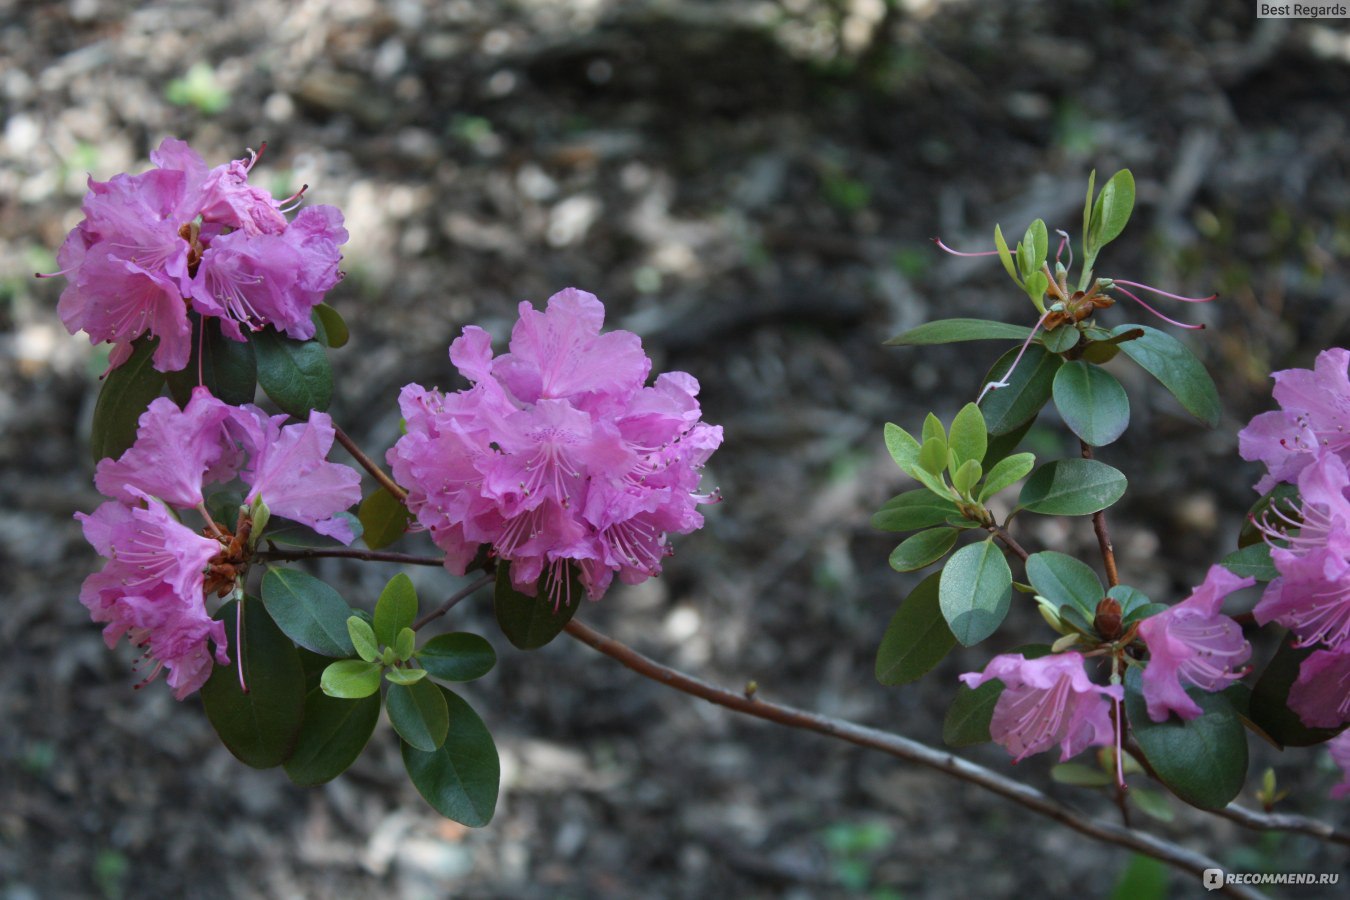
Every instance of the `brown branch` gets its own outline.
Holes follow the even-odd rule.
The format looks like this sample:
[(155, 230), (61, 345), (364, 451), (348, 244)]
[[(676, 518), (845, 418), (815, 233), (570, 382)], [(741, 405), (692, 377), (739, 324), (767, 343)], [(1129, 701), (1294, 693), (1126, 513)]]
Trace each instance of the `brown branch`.
[(335, 438), (359, 464), (384, 488), (396, 497), (401, 502), (407, 498), (407, 491), (401, 487), (373, 460), (362, 451), (351, 438), (341, 428), (334, 424)]
[[(1114, 587), (1119, 584), (1119, 580), (1113, 546), (1109, 533), (1104, 510), (1099, 510), (1092, 515), (1092, 521), (1098, 541), (1109, 586)], [(1080, 439), (1081, 454), (1084, 459), (1090, 460), (1094, 458), (1092, 448), (1089, 444)]]
[(1007, 549), (1020, 559), (1025, 564), (1029, 557), (1028, 553), (1011, 535), (1005, 528), (992, 524), (985, 527), (997, 539), (1003, 543)]
[(1233, 804), (1224, 809), (1212, 811), (1215, 815), (1228, 819), (1246, 828), (1259, 831), (1283, 831), (1304, 834), (1330, 842), (1350, 846), (1350, 833), (1338, 829), (1329, 823), (1294, 814), (1263, 813)]
[(429, 557), (397, 552), (375, 551), (345, 548), (277, 549), (277, 545), (269, 544), (270, 550), (257, 553), (252, 558), (256, 561), (292, 561), (304, 559), (329, 558), (347, 558), (365, 561), (394, 562), (412, 565), (433, 566), (443, 566), (444, 560), (440, 557)]
[[(657, 662), (573, 619), (564, 628), (572, 637), (647, 678), (724, 707), (793, 728), (813, 731), (916, 763), (986, 789), (1098, 841), (1113, 844), (1156, 858), (1199, 877), (1206, 868), (1221, 868), (1216, 861), (1145, 832), (1085, 817), (1057, 802), (1044, 793), (950, 754), (901, 736), (779, 704), (767, 702), (715, 686)], [(1226, 884), (1219, 888), (1229, 896), (1257, 899), (1263, 896), (1243, 885)]]
[(437, 608), (427, 613), (415, 621), (412, 627), (414, 631), (419, 631), (426, 625), (445, 614), (457, 604), (494, 580), (495, 574), (489, 573), (484, 575), (448, 598)]

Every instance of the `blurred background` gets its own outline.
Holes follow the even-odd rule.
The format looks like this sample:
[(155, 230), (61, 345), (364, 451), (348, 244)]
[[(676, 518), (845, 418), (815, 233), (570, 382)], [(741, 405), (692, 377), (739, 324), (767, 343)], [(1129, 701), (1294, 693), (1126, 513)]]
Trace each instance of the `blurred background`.
[[(976, 393), (1001, 344), (969, 344), (923, 352), (882, 347), (885, 338), (933, 318), (977, 316), (1031, 323), (1033, 312), (994, 260), (946, 258), (929, 241), (985, 250), (996, 222), (1017, 235), (1035, 216), (1077, 234), (1087, 172), (1131, 168), (1139, 185), (1134, 222), (1100, 259), (1099, 272), (1222, 299), (1164, 311), (1209, 328), (1179, 335), (1211, 366), (1228, 410), (1220, 428), (1205, 432), (1137, 368), (1113, 368), (1130, 389), (1135, 427), (1098, 457), (1125, 470), (1133, 488), (1110, 516), (1123, 579), (1159, 600), (1177, 601), (1233, 543), (1257, 473), (1237, 457), (1235, 430), (1270, 403), (1268, 374), (1346, 338), (1350, 311), (1350, 32), (1345, 21), (1257, 21), (1251, 2), (864, 0), (390, 0), (0, 3), (0, 590), (0, 898), (93, 897), (918, 897), (1109, 894), (1130, 859), (981, 792), (833, 741), (748, 721), (652, 684), (565, 638), (534, 654), (517, 653), (495, 632), (487, 602), (461, 604), (453, 625), (487, 634), (502, 656), (496, 671), (463, 691), (496, 735), (504, 782), (495, 822), (474, 832), (440, 819), (407, 783), (387, 724), (348, 775), (312, 791), (237, 763), (216, 740), (195, 698), (177, 704), (162, 684), (134, 693), (128, 646), (109, 654), (76, 597), (95, 560), (71, 513), (95, 507), (87, 428), (107, 353), (65, 333), (54, 313), (61, 283), (34, 281), (80, 213), (86, 178), (140, 171), (163, 136), (184, 137), (214, 166), (268, 142), (253, 179), (283, 196), (308, 182), (308, 202), (337, 204), (347, 216), (346, 279), (328, 298), (352, 324), (353, 341), (333, 356), (339, 378), (333, 416), (374, 454), (397, 438), (396, 392), (406, 381), (459, 388), (445, 348), (467, 323), (506, 338), (517, 304), (575, 284), (606, 301), (610, 325), (639, 332), (658, 370), (687, 370), (702, 382), (705, 417), (727, 431), (706, 475), (726, 496), (701, 533), (678, 540), (665, 577), (586, 606), (580, 617), (658, 658), (733, 687), (755, 678), (762, 695), (937, 742), (958, 674), (1045, 632), (1028, 604), (987, 645), (954, 654), (920, 685), (883, 689), (872, 679), (874, 648), (899, 601), (918, 579), (888, 569), (895, 537), (870, 530), (869, 514), (908, 484), (881, 446), (884, 421), (916, 429), (930, 407), (946, 420)], [(1174, 821), (1149, 826), (1240, 869), (1345, 872), (1345, 856), (1296, 837), (1247, 833), (1174, 804)], [(1295, 793), (1281, 808), (1347, 821), (1324, 797), (1336, 774), (1322, 751), (1275, 752), (1254, 743), (1251, 794), (1268, 764)], [(1096, 554), (1090, 525), (1025, 517), (1016, 531), (1026, 546)], [(1012, 769), (998, 747), (966, 754), (1106, 816), (1106, 797), (1049, 784), (1047, 755)], [(370, 604), (394, 568), (330, 563), (318, 568), (353, 604)], [(1049, 410), (1028, 439), (1039, 455), (1077, 452)], [(455, 590), (455, 579), (437, 570), (412, 572), (426, 604)], [(1138, 310), (1116, 307), (1101, 322), (1152, 321)], [(1199, 886), (1173, 874), (1161, 879), (1179, 897)]]

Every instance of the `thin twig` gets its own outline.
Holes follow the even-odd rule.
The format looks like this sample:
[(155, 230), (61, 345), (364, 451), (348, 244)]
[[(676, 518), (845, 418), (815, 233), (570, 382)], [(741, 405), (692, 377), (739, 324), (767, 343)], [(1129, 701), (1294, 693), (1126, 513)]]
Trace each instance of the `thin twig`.
[(484, 575), (448, 598), (439, 606), (416, 620), (412, 627), (414, 631), (418, 631), (432, 621), (444, 615), (457, 604), (474, 593), (481, 588), (491, 583), (495, 578), (495, 574), (489, 573)]
[(383, 487), (402, 502), (407, 498), (407, 491), (401, 487), (373, 460), (362, 451), (350, 437), (341, 428), (334, 424), (335, 438), (359, 464)]
[[(647, 678), (729, 709), (790, 727), (813, 731), (929, 767), (997, 794), (1098, 841), (1117, 845), (1158, 859), (1199, 877), (1208, 868), (1219, 868), (1219, 862), (1152, 835), (1111, 823), (1087, 818), (1054, 801), (1045, 793), (947, 753), (901, 736), (779, 704), (767, 702), (723, 689), (661, 664), (573, 619), (564, 628), (571, 636)], [(1255, 899), (1263, 896), (1243, 885), (1225, 884), (1219, 889), (1230, 896)]]
[(1224, 809), (1213, 811), (1215, 815), (1228, 819), (1249, 829), (1261, 831), (1284, 831), (1308, 835), (1330, 842), (1350, 846), (1350, 833), (1339, 829), (1329, 823), (1294, 814), (1263, 813), (1233, 804)]
[[(1114, 587), (1119, 584), (1119, 580), (1112, 542), (1109, 533), (1104, 510), (1099, 510), (1092, 515), (1093, 526), (1097, 537), (1109, 586)], [(1092, 448), (1089, 444), (1080, 439), (1081, 454), (1084, 459), (1090, 460), (1094, 458)]]
[(291, 561), (305, 559), (328, 558), (345, 558), (365, 561), (394, 562), (412, 565), (435, 566), (443, 566), (444, 560), (440, 557), (429, 557), (397, 552), (364, 550), (347, 548), (280, 549), (274, 544), (269, 544), (269, 550), (253, 555), (254, 561)]
[(992, 524), (986, 527), (988, 531), (1004, 544), (1006, 548), (1016, 556), (1025, 564), (1029, 557), (1028, 553), (1011, 535), (1005, 528)]

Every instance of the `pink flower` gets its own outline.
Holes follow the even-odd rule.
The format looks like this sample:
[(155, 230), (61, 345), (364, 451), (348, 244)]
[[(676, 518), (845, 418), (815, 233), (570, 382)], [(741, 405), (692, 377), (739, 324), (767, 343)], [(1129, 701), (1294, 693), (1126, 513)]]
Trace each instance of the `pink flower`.
[(1345, 458), (1350, 457), (1350, 377), (1346, 374), (1350, 361), (1350, 351), (1334, 347), (1319, 354), (1313, 370), (1291, 369), (1274, 373), (1275, 387), (1272, 394), (1283, 409), (1257, 415), (1239, 434), (1240, 452), (1244, 459), (1264, 462), (1269, 471), (1255, 487), (1263, 494), (1280, 482), (1294, 483), (1299, 473), (1321, 453), (1330, 452)]
[(1346, 731), (1331, 740), (1326, 745), (1335, 763), (1342, 770), (1343, 780), (1331, 789), (1330, 795), (1334, 800), (1350, 796), (1350, 731)]
[(1307, 656), (1301, 664), (1298, 678), (1290, 689), (1288, 700), (1289, 708), (1297, 714), (1304, 725), (1314, 728), (1337, 728), (1350, 722), (1350, 641), (1333, 650), (1317, 650)]
[(318, 532), (349, 544), (354, 538), (349, 520), (337, 516), (361, 500), (360, 475), (351, 467), (325, 461), (336, 434), (327, 413), (312, 411), (308, 423), (280, 426), (288, 418), (284, 415), (269, 417), (255, 406), (247, 406), (235, 413), (233, 421), (241, 428), (251, 460), (240, 476), (251, 488), (244, 501), (248, 505), (260, 497), (272, 513), (304, 524)]
[(1211, 692), (1221, 690), (1246, 673), (1240, 668), (1251, 656), (1251, 646), (1242, 636), (1241, 626), (1218, 612), (1227, 594), (1255, 584), (1255, 578), (1242, 578), (1215, 564), (1211, 567), (1204, 581), (1187, 599), (1163, 612), (1148, 618), (1140, 624), (1139, 633), (1149, 649), (1149, 661), (1142, 677), (1142, 688), (1150, 718), (1156, 722), (1164, 722), (1173, 711), (1184, 720), (1197, 719), (1204, 711), (1185, 693), (1184, 686), (1191, 685)]
[(323, 205), (304, 210), (288, 226), (282, 204), (265, 191), (246, 183), (257, 154), (211, 169), (182, 141), (166, 139), (150, 157), (156, 168), (138, 175), (119, 174), (106, 182), (91, 181), (83, 206), (85, 217), (68, 235), (58, 254), (59, 271), (70, 279), (57, 308), (62, 321), (72, 333), (83, 329), (93, 342), (113, 342), (112, 363), (115, 367), (129, 355), (131, 342), (147, 333), (160, 339), (152, 361), (161, 372), (184, 369), (191, 353), (191, 327), (187, 311), (219, 319), (225, 335), (242, 341), (242, 328), (256, 330), (270, 324), (294, 338), (307, 340), (315, 332), (309, 313), (340, 278), (338, 247), (348, 239), (338, 210)]
[(200, 687), (210, 673), (211, 657), (206, 647), (208, 640), (215, 644), (217, 660), (227, 664), (224, 628), (207, 614), (204, 601), (204, 574), (212, 558), (222, 549), (219, 542), (198, 534), (176, 521), (161, 504), (151, 501), (144, 507), (130, 507), (114, 502), (103, 503), (92, 515), (77, 513), (87, 539), (108, 561), (102, 570), (85, 579), (80, 598), (95, 621), (108, 623), (103, 634), (110, 648), (124, 634), (158, 662), (142, 683), (150, 682), (166, 666), (170, 672), (168, 680), (179, 700)]
[(507, 354), (494, 358), (488, 334), (471, 326), (450, 347), (451, 360), (473, 386), (450, 396), (408, 384), (399, 400), (408, 431), (387, 454), (397, 480), (409, 489), (408, 507), (446, 553), (446, 566), (461, 575), (482, 544), (489, 544), (500, 558), (510, 561), (514, 586), (532, 596), (545, 573), (557, 606), (567, 563), (575, 563), (591, 598), (602, 596), (615, 574), (630, 584), (658, 574), (668, 550), (667, 534), (691, 532), (703, 523), (695, 507), (714, 498), (698, 493), (701, 468), (722, 440), (721, 428), (700, 422), (697, 381), (685, 373), (668, 373), (644, 388), (651, 365), (636, 335), (624, 331), (601, 334), (604, 306), (591, 294), (569, 288), (551, 297), (543, 313), (522, 302)]
[[(1350, 503), (1344, 493), (1350, 482), (1350, 473), (1340, 457), (1326, 452), (1299, 472), (1298, 483), (1302, 504), (1297, 520), (1277, 510), (1275, 514), (1288, 529), (1279, 532), (1268, 522), (1263, 526), (1268, 540), (1287, 541), (1288, 547), (1273, 546), (1271, 556), (1281, 576), (1270, 583), (1252, 613), (1261, 626), (1276, 621), (1293, 631), (1300, 647), (1321, 643), (1337, 648), (1350, 637)], [(1298, 533), (1289, 535), (1286, 530), (1295, 528)]]
[(1084, 669), (1085, 658), (1075, 651), (1030, 659), (1014, 654), (1000, 655), (991, 660), (982, 673), (970, 672), (959, 677), (968, 687), (975, 688), (992, 679), (998, 679), (1006, 685), (996, 704), (990, 728), (992, 739), (1006, 748), (1016, 761), (1059, 744), (1061, 748), (1061, 761), (1069, 759), (1091, 745), (1110, 745), (1113, 739), (1113, 727), (1110, 714), (1111, 700), (1123, 700), (1123, 689), (1119, 686), (1101, 686), (1090, 682)]

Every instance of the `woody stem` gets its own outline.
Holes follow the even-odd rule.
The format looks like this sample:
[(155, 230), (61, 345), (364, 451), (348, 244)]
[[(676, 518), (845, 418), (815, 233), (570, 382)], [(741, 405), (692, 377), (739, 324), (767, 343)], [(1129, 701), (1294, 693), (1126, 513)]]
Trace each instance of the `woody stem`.
[[(1113, 546), (1107, 524), (1104, 510), (1099, 510), (1092, 515), (1093, 526), (1097, 537), (1109, 586), (1114, 587), (1119, 584), (1119, 580)], [(1094, 459), (1092, 447), (1080, 438), (1081, 457), (1088, 460)]]
[(401, 502), (407, 498), (407, 491), (401, 487), (372, 459), (363, 452), (350, 437), (334, 423), (333, 427), (336, 439), (359, 464), (386, 490)]

